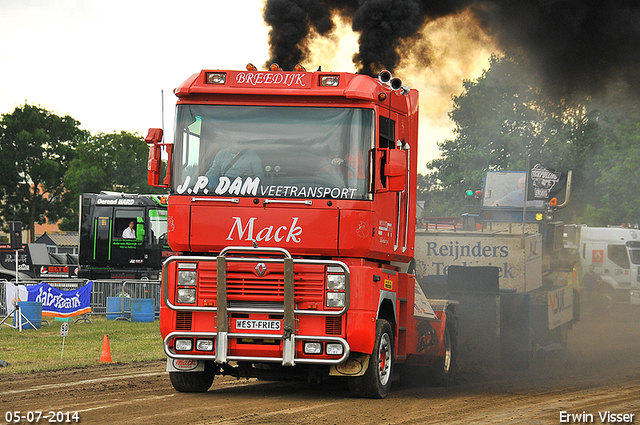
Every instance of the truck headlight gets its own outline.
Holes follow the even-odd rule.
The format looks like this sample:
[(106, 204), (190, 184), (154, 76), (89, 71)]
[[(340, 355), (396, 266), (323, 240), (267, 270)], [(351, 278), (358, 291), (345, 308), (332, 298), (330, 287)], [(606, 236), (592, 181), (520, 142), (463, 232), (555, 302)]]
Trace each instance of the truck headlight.
[(179, 270), (178, 273), (178, 286), (197, 286), (197, 271), (191, 270)]
[(331, 274), (327, 275), (327, 288), (333, 290), (344, 290), (345, 288), (345, 275), (343, 274)]
[(209, 339), (199, 339), (197, 340), (196, 341), (196, 350), (203, 351), (213, 351), (213, 340)]
[(343, 345), (339, 343), (327, 343), (326, 346), (326, 354), (329, 355), (342, 355), (344, 351)]
[(183, 304), (195, 304), (196, 300), (196, 288), (177, 288), (177, 302)]
[(345, 293), (339, 292), (328, 292), (326, 295), (326, 303), (327, 307), (338, 307), (340, 308), (345, 306)]
[(321, 354), (322, 352), (322, 343), (320, 342), (305, 342), (304, 345), (304, 353), (307, 354)]
[(193, 346), (193, 341), (190, 339), (176, 339), (175, 342), (175, 350), (178, 351), (191, 351)]
[(327, 87), (338, 87), (340, 78), (338, 75), (322, 75), (320, 79), (320, 86)]

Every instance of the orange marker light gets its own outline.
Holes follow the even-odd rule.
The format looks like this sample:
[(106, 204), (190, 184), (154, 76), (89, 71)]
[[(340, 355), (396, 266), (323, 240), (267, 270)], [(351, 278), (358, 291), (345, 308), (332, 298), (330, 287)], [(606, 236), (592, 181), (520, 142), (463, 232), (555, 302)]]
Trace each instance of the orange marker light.
[(246, 66), (247, 71), (256, 71), (258, 70), (256, 66), (251, 63), (248, 63)]
[(282, 71), (282, 68), (276, 63), (272, 63), (270, 67), (271, 71)]

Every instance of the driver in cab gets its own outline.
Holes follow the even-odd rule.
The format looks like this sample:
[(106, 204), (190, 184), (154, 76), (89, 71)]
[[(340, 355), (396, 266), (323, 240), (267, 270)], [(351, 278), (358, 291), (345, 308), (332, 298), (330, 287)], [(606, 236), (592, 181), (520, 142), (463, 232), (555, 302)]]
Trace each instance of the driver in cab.
[(233, 142), (227, 147), (220, 150), (216, 155), (210, 168), (205, 175), (209, 180), (209, 187), (217, 187), (220, 177), (227, 177), (232, 181), (239, 177), (254, 177), (262, 178), (262, 164), (260, 158), (254, 150), (247, 149), (243, 149), (237, 142)]

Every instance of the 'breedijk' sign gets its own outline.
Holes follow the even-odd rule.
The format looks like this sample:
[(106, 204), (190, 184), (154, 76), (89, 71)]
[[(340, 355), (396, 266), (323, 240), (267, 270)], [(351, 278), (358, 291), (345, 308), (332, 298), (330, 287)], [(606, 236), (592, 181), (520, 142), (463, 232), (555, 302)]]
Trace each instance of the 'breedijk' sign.
[(232, 75), (231, 86), (236, 87), (277, 88), (311, 88), (311, 73), (273, 72), (258, 71), (252, 72), (239, 72)]

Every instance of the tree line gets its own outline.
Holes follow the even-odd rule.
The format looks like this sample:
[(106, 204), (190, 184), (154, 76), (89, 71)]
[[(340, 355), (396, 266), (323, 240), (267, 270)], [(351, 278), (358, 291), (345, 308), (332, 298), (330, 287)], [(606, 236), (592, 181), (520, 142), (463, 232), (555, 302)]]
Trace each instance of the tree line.
[(4, 231), (8, 231), (8, 221), (22, 221), (24, 230), (29, 230), (32, 243), (34, 235), (33, 229), (36, 224), (59, 223), (60, 230), (77, 230), (79, 217), (79, 196), (83, 193), (98, 193), (103, 190), (131, 193), (154, 193), (158, 191), (147, 185), (146, 169), (148, 148), (141, 135), (125, 132), (93, 135), (80, 128), (80, 122), (67, 115), (62, 117), (35, 105), (24, 104), (15, 108), (13, 112), (1, 115), (0, 124), (0, 211), (0, 221)]
[[(558, 211), (555, 218), (570, 223), (604, 226), (608, 225), (633, 224), (640, 222), (640, 199), (638, 195), (640, 183), (640, 101), (619, 81), (606, 84), (606, 89), (595, 94), (550, 92), (542, 84), (532, 66), (516, 53), (490, 57), (490, 65), (477, 80), (464, 80), (462, 94), (453, 97), (453, 107), (449, 115), (455, 125), (454, 138), (439, 142), (440, 157), (427, 163), (428, 173), (419, 177), (419, 199), (425, 202), (426, 216), (455, 216), (465, 212), (471, 212), (464, 191), (481, 189), (486, 171), (524, 171), (527, 154), (551, 168), (573, 172), (570, 201), (566, 208)], [(560, 194), (559, 201), (563, 201), (564, 194)]]

